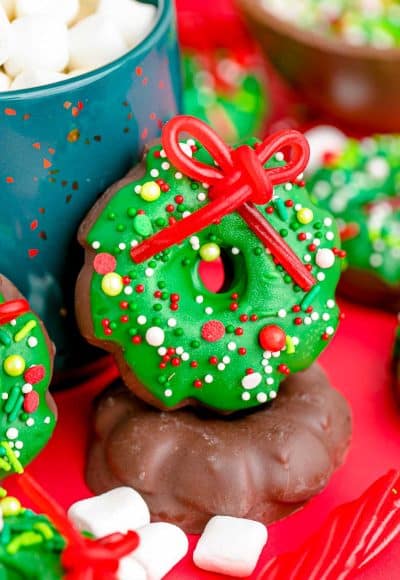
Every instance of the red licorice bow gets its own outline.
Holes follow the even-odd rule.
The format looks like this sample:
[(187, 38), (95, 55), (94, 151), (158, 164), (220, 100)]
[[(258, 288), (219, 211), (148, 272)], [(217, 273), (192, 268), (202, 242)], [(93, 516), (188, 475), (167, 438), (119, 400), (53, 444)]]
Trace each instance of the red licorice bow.
[(5, 324), (16, 318), (21, 315), (26, 313), (30, 311), (30, 307), (28, 302), (24, 299), (17, 299), (15, 300), (11, 300), (7, 302), (0, 304), (0, 325)]
[[(316, 283), (314, 278), (290, 247), (258, 210), (254, 204), (268, 204), (272, 198), (274, 185), (295, 181), (307, 164), (309, 156), (309, 148), (306, 140), (299, 132), (292, 130), (281, 131), (267, 138), (253, 149), (247, 145), (240, 146), (236, 149), (229, 148), (208, 125), (191, 116), (176, 116), (164, 126), (162, 134), (162, 143), (168, 158), (177, 169), (189, 177), (210, 186), (209, 195), (211, 202), (187, 217), (171, 225), (135, 247), (131, 251), (131, 259), (137, 263), (143, 262), (154, 255), (200, 231), (233, 211), (237, 211), (270, 252), (275, 259), (304, 291), (308, 291)], [(185, 154), (179, 144), (179, 136), (183, 132), (189, 134), (202, 144), (215, 161), (216, 166), (207, 165)], [(264, 164), (275, 154), (288, 147), (291, 151), (290, 160), (285, 166), (265, 169)]]
[(353, 577), (360, 569), (379, 554), (392, 541), (400, 534), (400, 472), (392, 470), (376, 481), (356, 500), (337, 507), (330, 515), (319, 530), (296, 551), (282, 554), (271, 560), (264, 568), (258, 577), (261, 580), (329, 580), (342, 580)]
[(38, 482), (25, 472), (17, 477), (18, 484), (24, 492), (39, 509), (47, 515), (67, 543), (61, 558), (62, 564), (66, 571), (65, 580), (117, 580), (117, 573), (120, 559), (135, 550), (139, 543), (139, 535), (133, 531), (129, 531), (125, 534), (117, 533), (95, 540), (83, 537), (70, 521), (64, 511), (46, 491), (42, 488)]

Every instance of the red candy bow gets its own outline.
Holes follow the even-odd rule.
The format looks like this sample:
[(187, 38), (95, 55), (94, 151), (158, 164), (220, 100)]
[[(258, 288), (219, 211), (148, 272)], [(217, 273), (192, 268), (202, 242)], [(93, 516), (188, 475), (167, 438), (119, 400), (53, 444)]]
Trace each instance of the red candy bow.
[[(274, 258), (303, 290), (308, 291), (316, 283), (314, 278), (290, 247), (253, 204), (267, 204), (272, 200), (274, 186), (295, 180), (308, 164), (309, 148), (306, 140), (299, 132), (292, 130), (282, 131), (268, 137), (254, 148), (244, 145), (234, 149), (229, 148), (210, 127), (198, 119), (188, 116), (179, 116), (174, 118), (164, 126), (162, 134), (162, 143), (167, 156), (175, 167), (187, 176), (210, 186), (209, 195), (211, 202), (187, 217), (157, 233), (131, 250), (131, 257), (134, 262), (140, 263), (171, 246), (180, 243), (185, 239), (234, 211), (238, 212), (252, 230), (269, 250)], [(216, 166), (207, 165), (186, 155), (179, 144), (179, 135), (183, 132), (188, 133), (201, 143), (214, 159)], [(265, 169), (264, 165), (271, 157), (284, 148), (290, 148), (291, 153), (290, 160), (285, 166)]]
[(64, 511), (30, 475), (25, 472), (17, 478), (21, 488), (42, 512), (46, 514), (60, 533), (68, 541), (61, 557), (62, 564), (66, 571), (65, 580), (117, 580), (117, 573), (120, 559), (135, 550), (139, 543), (139, 535), (133, 531), (129, 531), (125, 534), (117, 533), (95, 540), (84, 538), (69, 520)]
[(30, 307), (28, 302), (24, 299), (17, 299), (15, 300), (11, 300), (7, 302), (0, 304), (0, 325), (5, 324), (16, 318), (21, 315), (26, 313), (30, 311)]

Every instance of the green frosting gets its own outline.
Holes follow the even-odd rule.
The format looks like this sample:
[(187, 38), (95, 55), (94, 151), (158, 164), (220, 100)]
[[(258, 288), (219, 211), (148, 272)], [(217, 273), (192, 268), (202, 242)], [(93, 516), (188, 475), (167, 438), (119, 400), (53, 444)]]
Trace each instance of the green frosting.
[[(47, 404), (46, 395), (52, 374), (52, 362), (48, 343), (40, 319), (30, 310), (7, 323), (0, 326), (0, 478), (20, 469), (18, 462), (23, 466), (27, 465), (40, 451), (48, 441), (55, 426), (55, 416)], [(4, 303), (4, 297), (0, 294), (0, 304)]]
[(231, 51), (215, 51), (215, 53), (204, 55), (187, 51), (183, 56), (183, 65), (185, 86), (184, 95), (184, 109), (186, 113), (202, 119), (213, 127), (226, 142), (235, 143), (245, 140), (259, 133), (265, 121), (269, 106), (269, 101), (264, 82), (261, 76), (260, 67), (254, 64), (242, 65)]
[(36, 514), (28, 509), (22, 509), (19, 513), (3, 517), (3, 527), (0, 533), (0, 580), (57, 580), (63, 578), (63, 571), (60, 560), (61, 553), (65, 545), (65, 541), (55, 529), (46, 516)]
[[(145, 177), (124, 186), (97, 206), (83, 227), (80, 238), (88, 250), (87, 265), (89, 269), (91, 317), (95, 342), (114, 352), (118, 345), (130, 370), (157, 400), (169, 409), (188, 398), (222, 411), (232, 411), (256, 406), (276, 397), (280, 382), (289, 374), (309, 367), (325, 347), (337, 328), (339, 312), (333, 297), (341, 269), (338, 231), (328, 211), (312, 205), (303, 183), (288, 183), (275, 188), (273, 201), (259, 210), (312, 272), (318, 283), (307, 293), (299, 288), (281, 266), (276, 264), (261, 242), (237, 213), (233, 213), (198, 233), (141, 264), (135, 264), (130, 257), (130, 249), (149, 235), (164, 229), (170, 220), (179, 220), (208, 203), (207, 187), (182, 175), (172, 167), (160, 146), (154, 146), (147, 155)], [(201, 255), (211, 258), (220, 251), (227, 270), (231, 272), (228, 286), (217, 293), (206, 290), (199, 273)], [(163, 192), (155, 201), (145, 201), (149, 186), (144, 184), (157, 180)], [(211, 163), (207, 153), (189, 140), (185, 145), (193, 148), (195, 158)], [(281, 156), (277, 155), (266, 167), (282, 165)], [(271, 340), (271, 330), (277, 341)]]
[(400, 136), (378, 136), (360, 141), (349, 139), (343, 152), (338, 155), (326, 155), (324, 164), (309, 179), (309, 188), (321, 206), (331, 211), (338, 219), (341, 227), (342, 245), (346, 252), (349, 267), (370, 271), (388, 284), (395, 286), (400, 283)]

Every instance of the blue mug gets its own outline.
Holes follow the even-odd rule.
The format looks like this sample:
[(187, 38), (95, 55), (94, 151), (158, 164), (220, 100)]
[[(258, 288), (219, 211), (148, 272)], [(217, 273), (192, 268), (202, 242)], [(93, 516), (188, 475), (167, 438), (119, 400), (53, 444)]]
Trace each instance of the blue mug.
[(180, 66), (173, 0), (152, 0), (158, 7), (157, 21), (149, 35), (135, 48), (114, 62), (86, 74), (52, 85), (0, 94), (0, 272), (10, 278), (30, 302), (32, 307), (43, 320), (57, 348), (56, 368), (60, 369), (81, 364), (86, 355), (75, 326), (73, 296), (76, 277), (81, 265), (82, 257), (76, 242), (76, 232), (80, 222), (100, 194), (112, 183), (124, 175), (139, 159), (146, 143), (159, 136), (162, 124), (181, 110)]

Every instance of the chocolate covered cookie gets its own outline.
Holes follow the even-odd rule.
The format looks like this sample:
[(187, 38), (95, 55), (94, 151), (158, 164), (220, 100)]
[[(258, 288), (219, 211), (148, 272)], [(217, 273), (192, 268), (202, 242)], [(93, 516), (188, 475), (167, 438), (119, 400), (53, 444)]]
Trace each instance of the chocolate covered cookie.
[(186, 408), (173, 413), (161, 412), (142, 402), (120, 383), (114, 385), (102, 394), (97, 401), (94, 416), (95, 437), (89, 452), (86, 476), (90, 488), (97, 494), (122, 485), (130, 485), (141, 493), (149, 505), (153, 520), (171, 521), (188, 532), (199, 533), (212, 515), (228, 515), (253, 519), (268, 523), (283, 517), (303, 506), (305, 502), (324, 488), (333, 472), (341, 463), (348, 447), (351, 433), (351, 416), (349, 407), (341, 395), (331, 387), (320, 366), (313, 365), (310, 369), (292, 376), (284, 381), (278, 398), (254, 411), (222, 417), (205, 410)]

